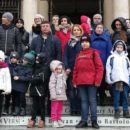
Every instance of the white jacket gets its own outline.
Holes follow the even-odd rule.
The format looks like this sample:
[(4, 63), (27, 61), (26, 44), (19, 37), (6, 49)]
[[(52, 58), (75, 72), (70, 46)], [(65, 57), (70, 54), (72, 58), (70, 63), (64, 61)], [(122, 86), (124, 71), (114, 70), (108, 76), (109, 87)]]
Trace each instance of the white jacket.
[[(124, 51), (120, 54), (119, 54), (115, 51), (116, 52), (112, 52), (114, 53), (110, 56), (109, 57), (106, 64), (106, 81), (108, 84), (112, 84), (116, 82), (121, 81), (126, 82), (124, 83), (129, 84), (130, 67), (130, 62), (128, 58), (127, 59), (127, 55)], [(110, 60), (113, 56), (113, 65), (111, 65)]]
[(4, 68), (1, 68), (0, 71), (0, 90), (3, 90), (4, 91), (4, 95), (5, 94), (11, 93), (11, 79), (10, 72), (8, 67)]

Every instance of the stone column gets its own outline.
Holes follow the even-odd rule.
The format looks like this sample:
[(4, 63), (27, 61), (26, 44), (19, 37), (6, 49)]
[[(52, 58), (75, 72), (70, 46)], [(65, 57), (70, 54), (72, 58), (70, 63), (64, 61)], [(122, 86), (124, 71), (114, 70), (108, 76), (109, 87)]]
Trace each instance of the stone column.
[(22, 11), (23, 18), (25, 22), (25, 26), (26, 30), (30, 31), (31, 29), (31, 27), (34, 22), (34, 17), (37, 13), (37, 0), (23, 0), (23, 10), (22, 8), (23, 13)]
[(49, 7), (48, 0), (40, 0), (38, 3), (38, 12), (44, 16), (46, 21), (47, 19), (48, 21), (48, 16), (49, 12), (48, 14)]
[[(127, 0), (113, 0), (113, 14), (114, 18), (119, 17), (129, 18), (129, 1)], [(108, 0), (108, 1), (109, 1), (110, 0)]]
[(113, 9), (112, 4), (113, 0), (104, 0), (104, 20), (103, 18), (104, 24), (110, 31), (111, 33), (111, 25), (113, 18)]

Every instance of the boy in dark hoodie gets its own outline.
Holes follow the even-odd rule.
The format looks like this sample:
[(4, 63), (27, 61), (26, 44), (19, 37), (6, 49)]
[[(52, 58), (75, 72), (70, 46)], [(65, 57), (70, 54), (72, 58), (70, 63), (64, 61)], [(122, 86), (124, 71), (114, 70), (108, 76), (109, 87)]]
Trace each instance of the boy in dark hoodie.
[(40, 111), (40, 115), (41, 119), (38, 122), (38, 126), (39, 128), (43, 128), (44, 127), (45, 117), (45, 103), (46, 87), (45, 82), (48, 82), (46, 81), (47, 79), (47, 70), (46, 66), (47, 62), (47, 58), (45, 54), (46, 53), (39, 53), (36, 58), (36, 61), (34, 69), (32, 79), (31, 79), (30, 96), (31, 96), (33, 101), (32, 108), (32, 113), (31, 118), (28, 122), (27, 128), (31, 128), (35, 126), (36, 118), (38, 111), (39, 109)]

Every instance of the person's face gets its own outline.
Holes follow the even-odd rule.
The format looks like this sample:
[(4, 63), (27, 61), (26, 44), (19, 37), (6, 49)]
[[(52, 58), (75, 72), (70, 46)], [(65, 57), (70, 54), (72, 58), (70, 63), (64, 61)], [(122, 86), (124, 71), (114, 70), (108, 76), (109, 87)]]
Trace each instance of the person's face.
[(95, 29), (96, 34), (100, 34), (99, 35), (103, 33), (103, 26), (101, 25), (97, 25), (97, 27)]
[(81, 36), (81, 31), (79, 27), (75, 26), (73, 29), (73, 35), (77, 37)]
[(2, 24), (7, 25), (11, 24), (11, 23), (6, 17), (2, 17)]
[(90, 46), (90, 45), (89, 41), (82, 41), (81, 45), (83, 49), (84, 50), (88, 49)]
[(55, 15), (52, 19), (52, 23), (55, 25), (58, 25), (59, 17), (55, 17)]
[(20, 22), (16, 23), (16, 25), (17, 28), (22, 28), (23, 26), (24, 25)]
[(26, 65), (28, 64), (28, 61), (24, 59), (23, 60), (23, 64)]
[(13, 63), (17, 63), (18, 59), (17, 61), (17, 58), (14, 58), (14, 57), (10, 59), (10, 62)]
[(121, 45), (117, 45), (116, 48), (116, 50), (119, 54), (123, 52), (123, 46)]
[(42, 23), (42, 19), (39, 17), (38, 17), (34, 19), (34, 21), (36, 25), (40, 25)]
[(121, 31), (122, 30), (122, 26), (120, 22), (121, 21), (117, 21), (116, 20), (115, 25), (117, 31)]
[(62, 18), (61, 21), (61, 25), (65, 26), (66, 25), (68, 24), (67, 18)]
[(93, 19), (94, 24), (96, 25), (102, 22), (102, 20), (99, 16), (95, 16)]
[(50, 24), (46, 24), (48, 23), (44, 24), (41, 24), (41, 28), (42, 34), (47, 34), (51, 32)]

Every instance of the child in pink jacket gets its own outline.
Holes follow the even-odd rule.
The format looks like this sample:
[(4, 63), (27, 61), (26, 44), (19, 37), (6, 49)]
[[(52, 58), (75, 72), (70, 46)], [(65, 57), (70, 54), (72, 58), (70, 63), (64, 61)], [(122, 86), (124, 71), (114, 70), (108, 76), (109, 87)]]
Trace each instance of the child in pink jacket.
[(50, 68), (52, 72), (50, 79), (49, 86), (50, 93), (51, 107), (51, 113), (52, 127), (64, 127), (64, 125), (62, 121), (61, 122), (61, 117), (63, 106), (64, 101), (67, 100), (66, 91), (66, 78), (67, 78), (64, 70), (62, 62), (61, 62), (57, 60), (53, 60), (50, 64)]

